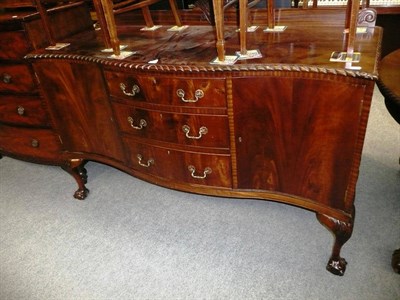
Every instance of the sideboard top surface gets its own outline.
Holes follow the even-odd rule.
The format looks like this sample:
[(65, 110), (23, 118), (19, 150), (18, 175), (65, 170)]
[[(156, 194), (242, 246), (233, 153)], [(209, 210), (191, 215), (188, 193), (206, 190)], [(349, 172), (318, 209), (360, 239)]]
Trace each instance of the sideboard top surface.
[[(100, 36), (100, 31), (84, 32), (66, 39), (72, 45), (60, 50), (40, 50), (28, 56), (28, 58), (49, 58), (72, 59), (88, 61), (95, 61), (105, 64), (124, 68), (164, 71), (219, 71), (272, 70), (303, 71), (341, 74), (346, 76), (361, 77), (372, 79), (377, 79), (377, 64), (379, 60), (382, 29), (378, 27), (368, 28), (366, 33), (357, 34), (354, 51), (362, 53), (360, 63), (353, 63), (353, 66), (360, 66), (361, 70), (353, 70), (345, 69), (345, 62), (330, 62), (330, 57), (333, 51), (345, 51), (345, 39), (347, 35), (343, 33), (343, 27), (322, 26), (317, 28), (313, 26), (296, 26), (292, 24), (284, 32), (264, 32), (262, 27), (247, 35), (247, 50), (260, 50), (262, 57), (254, 59), (240, 60), (232, 65), (210, 64), (217, 56), (215, 45), (216, 38), (214, 28), (208, 25), (190, 26), (185, 30), (178, 32), (167, 31), (172, 26), (164, 26), (155, 31), (142, 31), (140, 26), (118, 26), (118, 34), (121, 44), (128, 47), (123, 51), (131, 51), (135, 54), (123, 59), (116, 59), (111, 57), (111, 53), (102, 52), (104, 45)], [(235, 26), (225, 26), (225, 43), (226, 55), (233, 55), (240, 50), (239, 35)]]

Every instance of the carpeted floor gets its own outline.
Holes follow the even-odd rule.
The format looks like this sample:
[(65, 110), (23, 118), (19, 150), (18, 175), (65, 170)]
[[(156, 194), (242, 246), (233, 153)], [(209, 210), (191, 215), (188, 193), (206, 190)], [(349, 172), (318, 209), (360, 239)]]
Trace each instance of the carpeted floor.
[(314, 213), (279, 203), (208, 197), (172, 191), (143, 182), (110, 167), (92, 162), (87, 163), (90, 194), (86, 201), (73, 200), (72, 194), (76, 187), (72, 178), (58, 167), (37, 165), (5, 157), (0, 162), (0, 300), (95, 299), (308, 299), (391, 300), (400, 299), (400, 275), (394, 273), (390, 266), (391, 252), (400, 246), (400, 127), (389, 115), (384, 106), (382, 97), (376, 88), (368, 128), (357, 189), (356, 204), (357, 213), (353, 236), (343, 248), (342, 255), (349, 261), (344, 277), (333, 276), (324, 269), (331, 252), (333, 237), (316, 219)]

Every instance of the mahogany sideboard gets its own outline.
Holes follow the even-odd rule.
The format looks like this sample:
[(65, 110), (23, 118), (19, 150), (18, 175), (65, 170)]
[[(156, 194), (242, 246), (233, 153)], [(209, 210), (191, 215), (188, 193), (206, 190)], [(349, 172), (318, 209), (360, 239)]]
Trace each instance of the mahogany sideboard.
[[(347, 263), (340, 255), (341, 248), (352, 234), (355, 211), (354, 205), (355, 191), (371, 99), (376, 79), (382, 33), (381, 28), (373, 27), (355, 38), (355, 51), (362, 53), (358, 68), (346, 68), (346, 63), (329, 61), (332, 51), (342, 51), (346, 36), (341, 26), (320, 26), (290, 23), (284, 32), (264, 32), (261, 27), (247, 36), (248, 49), (258, 49), (262, 58), (240, 60), (231, 65), (211, 64), (217, 55), (214, 28), (208, 25), (191, 26), (181, 31), (171, 31), (165, 26), (156, 31), (143, 31), (140, 26), (120, 26), (118, 32), (121, 42), (132, 55), (120, 60), (106, 52), (98, 31), (82, 22), (78, 30), (73, 30), (59, 39), (71, 45), (59, 50), (47, 50), (33, 43), (28, 29), (29, 18), (7, 18), (3, 13), (0, 35), (8, 37), (7, 43), (1, 38), (0, 129), (0, 154), (33, 162), (59, 165), (74, 177), (79, 187), (73, 196), (83, 200), (87, 195), (85, 162), (92, 160), (115, 167), (133, 176), (165, 187), (188, 192), (217, 196), (271, 200), (301, 207), (315, 212), (318, 220), (334, 233), (335, 239), (332, 254), (326, 269), (335, 274), (343, 276)], [(226, 52), (229, 56), (239, 49), (239, 37), (235, 26), (227, 26), (225, 30)], [(19, 37), (28, 47), (20, 52)], [(86, 13), (79, 12), (80, 18), (85, 20)], [(19, 28), (7, 26), (10, 22)]]

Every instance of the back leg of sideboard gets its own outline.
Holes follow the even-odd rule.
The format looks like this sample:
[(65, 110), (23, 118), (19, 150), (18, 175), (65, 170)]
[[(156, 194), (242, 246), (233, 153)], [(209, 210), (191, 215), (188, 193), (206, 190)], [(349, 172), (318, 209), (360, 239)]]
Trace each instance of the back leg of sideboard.
[(64, 170), (73, 176), (73, 177), (76, 181), (78, 185), (78, 190), (76, 190), (73, 197), (79, 200), (82, 200), (86, 198), (89, 192), (85, 185), (87, 182), (87, 170), (83, 167), (86, 163), (86, 161), (82, 159), (69, 159), (65, 164), (61, 166), (63, 170)]
[(352, 219), (347, 222), (341, 221), (329, 216), (317, 213), (317, 219), (333, 233), (335, 237), (335, 239), (331, 256), (326, 267), (328, 271), (336, 275), (343, 276), (345, 272), (347, 263), (345, 259), (340, 256), (340, 252), (342, 247), (352, 235), (355, 213), (355, 209), (353, 205)]

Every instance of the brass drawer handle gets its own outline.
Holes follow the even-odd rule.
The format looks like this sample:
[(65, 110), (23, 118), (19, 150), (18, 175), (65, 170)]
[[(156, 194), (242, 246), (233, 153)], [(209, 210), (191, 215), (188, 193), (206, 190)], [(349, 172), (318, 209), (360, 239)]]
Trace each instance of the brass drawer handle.
[(143, 159), (142, 155), (138, 154), (137, 156), (138, 162), (139, 165), (147, 168), (151, 166), (152, 165), (154, 165), (154, 160), (155, 159), (151, 158), (146, 162), (148, 163), (143, 163), (142, 160)]
[(19, 106), (18, 105), (17, 110), (18, 115), (23, 116), (25, 113), (25, 108), (23, 106)]
[(185, 93), (182, 89), (178, 89), (176, 93), (177, 95), (181, 100), (182, 101), (188, 103), (194, 103), (198, 101), (200, 99), (204, 97), (204, 93), (203, 91), (199, 89), (195, 91), (195, 99), (184, 99)]
[(6, 73), (4, 73), (3, 76), (2, 81), (7, 84), (11, 83), (12, 76)]
[(127, 119), (130, 124), (131, 127), (137, 130), (140, 130), (147, 126), (147, 124), (146, 120), (142, 119), (140, 119), (139, 124), (139, 126), (136, 126), (132, 123), (134, 123), (134, 121), (132, 117), (128, 117)]
[(186, 137), (190, 139), (199, 139), (204, 135), (208, 133), (208, 131), (207, 127), (204, 126), (200, 127), (200, 129), (198, 135), (199, 136), (191, 136), (189, 135), (190, 129), (191, 128), (187, 125), (183, 125), (182, 129), (185, 134)]
[(191, 176), (196, 179), (205, 179), (207, 176), (208, 175), (212, 173), (212, 169), (210, 167), (206, 167), (203, 172), (203, 175), (195, 175), (196, 170), (194, 166), (189, 164), (188, 169), (191, 173)]
[(120, 83), (120, 88), (123, 93), (128, 96), (133, 97), (140, 92), (140, 89), (138, 85), (134, 84), (132, 88), (132, 92), (130, 93), (131, 92), (126, 92), (126, 85), (124, 83)]
[(31, 146), (35, 148), (38, 148), (39, 146), (39, 141), (35, 139), (32, 139), (31, 142)]

